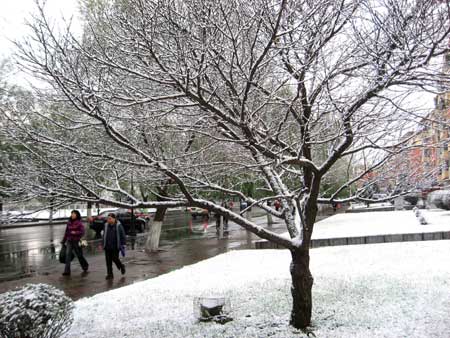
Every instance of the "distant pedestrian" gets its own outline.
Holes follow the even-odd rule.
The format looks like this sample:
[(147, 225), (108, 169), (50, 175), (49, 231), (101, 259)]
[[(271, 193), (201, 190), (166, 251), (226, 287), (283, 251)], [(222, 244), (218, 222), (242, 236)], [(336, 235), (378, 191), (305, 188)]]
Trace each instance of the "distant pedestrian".
[(274, 203), (275, 210), (278, 211), (280, 210), (281, 204), (280, 200), (278, 199), (276, 199)]
[(214, 217), (215, 218), (216, 232), (219, 236), (220, 233), (220, 223), (221, 215), (217, 212), (215, 212)]
[(125, 274), (125, 268), (124, 264), (120, 261), (119, 256), (120, 251), (124, 252), (124, 250), (126, 243), (126, 238), (124, 229), (114, 213), (109, 213), (107, 219), (107, 221), (104, 226), (103, 235), (103, 247), (104, 247), (107, 271), (106, 279), (113, 279), (113, 274), (112, 265), (113, 261), (117, 267), (121, 272), (123, 274)]
[(241, 200), (240, 205), (240, 210), (241, 212), (246, 209), (248, 204), (247, 203), (245, 200)]
[(81, 220), (81, 216), (79, 210), (72, 210), (71, 215), (68, 221), (65, 232), (64, 237), (61, 244), (66, 245), (65, 264), (65, 268), (63, 274), (65, 276), (70, 276), (71, 272), (71, 258), (74, 253), (76, 255), (83, 270), (85, 273), (88, 269), (89, 265), (83, 255), (82, 250), (80, 246), (80, 239), (84, 236), (85, 230)]
[(231, 210), (232, 210), (234, 206), (234, 203), (231, 199), (228, 204), (228, 209)]

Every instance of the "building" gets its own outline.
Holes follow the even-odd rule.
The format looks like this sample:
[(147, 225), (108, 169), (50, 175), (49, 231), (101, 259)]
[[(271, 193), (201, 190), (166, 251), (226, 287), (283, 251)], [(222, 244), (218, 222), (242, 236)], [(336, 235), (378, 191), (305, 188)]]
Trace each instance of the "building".
[[(450, 189), (450, 94), (449, 85), (440, 87), (441, 94), (436, 95), (433, 109), (420, 121), (418, 129), (404, 134), (400, 141), (408, 148), (392, 158), (383, 166), (365, 174), (360, 181), (356, 183), (356, 188), (361, 189), (365, 186), (371, 186), (372, 191), (392, 193), (410, 190), (420, 190), (425, 193), (435, 189)], [(444, 56), (443, 74), (450, 74), (450, 53)], [(355, 165), (355, 173), (364, 173), (367, 169), (365, 165)]]
[[(409, 152), (409, 161), (412, 170), (415, 170), (424, 177), (428, 177), (422, 184), (422, 188), (441, 187), (450, 187), (450, 167), (449, 163), (450, 159), (449, 155), (450, 151), (450, 92), (448, 87), (442, 86), (440, 94), (436, 95), (435, 100), (435, 107), (421, 122), (421, 128), (415, 137), (411, 140), (409, 145), (418, 146)], [(443, 72), (447, 75), (450, 71), (450, 54), (446, 54), (444, 58)]]

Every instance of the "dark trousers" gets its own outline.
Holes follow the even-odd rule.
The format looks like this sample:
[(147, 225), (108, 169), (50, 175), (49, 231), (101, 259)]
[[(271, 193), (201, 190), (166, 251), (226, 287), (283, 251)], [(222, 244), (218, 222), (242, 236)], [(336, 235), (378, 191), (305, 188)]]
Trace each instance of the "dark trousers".
[(89, 265), (85, 258), (84, 257), (82, 252), (82, 248), (79, 245), (79, 241), (72, 241), (68, 240), (66, 243), (66, 257), (65, 268), (64, 272), (69, 273), (71, 269), (70, 269), (72, 253), (76, 255), (83, 270), (87, 270)]
[(123, 269), (123, 265), (121, 262), (119, 258), (119, 249), (105, 249), (105, 254), (107, 270), (107, 275), (113, 275), (112, 267), (112, 263), (113, 261), (119, 270)]

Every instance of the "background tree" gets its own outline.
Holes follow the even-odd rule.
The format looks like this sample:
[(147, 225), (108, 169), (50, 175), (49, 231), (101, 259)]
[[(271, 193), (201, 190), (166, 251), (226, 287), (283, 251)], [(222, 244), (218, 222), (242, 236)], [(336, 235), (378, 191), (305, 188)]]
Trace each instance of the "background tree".
[[(430, 88), (434, 81), (443, 79), (430, 61), (446, 52), (450, 27), (448, 5), (419, 0), (269, 1), (265, 0), (216, 2), (207, 0), (169, 1), (102, 2), (101, 11), (86, 16), (90, 35), (81, 41), (68, 33), (58, 35), (41, 11), (32, 26), (34, 37), (19, 46), (23, 66), (53, 85), (53, 98), (72, 108), (69, 117), (66, 109), (60, 110), (60, 121), (50, 121), (54, 127), (37, 130), (10, 116), (8, 120), (16, 138), (29, 150), (28, 160), (33, 162), (33, 174), (25, 169), (16, 179), (15, 188), (26, 186), (35, 193), (54, 194), (58, 197), (130, 207), (130, 203), (105, 197), (104, 191), (128, 196), (136, 207), (197, 206), (224, 215), (249, 231), (290, 250), (293, 306), (290, 323), (297, 328), (305, 328), (311, 321), (313, 279), (309, 267), (309, 248), (319, 203), (332, 203), (354, 183), (409, 147), (403, 134), (418, 118), (404, 103), (416, 88)], [(250, 206), (257, 205), (285, 223), (289, 238), (270, 232), (198, 192), (213, 191), (247, 201)], [(172, 188), (161, 201), (144, 202), (124, 189), (122, 181), (131, 171), (147, 182), (170, 182)], [(340, 162), (361, 161), (362, 151), (369, 160), (364, 172), (348, 173), (346, 182), (332, 192), (321, 192), (322, 184)], [(264, 182), (269, 197), (256, 198), (246, 184), (227, 185), (231, 178)], [(267, 199), (281, 199), (282, 209), (278, 212), (265, 204)], [(43, 187), (35, 178), (46, 176), (50, 182)], [(360, 191), (340, 201), (362, 198)], [(126, 6), (126, 10), (116, 11), (118, 3)], [(45, 112), (32, 119), (47, 119)], [(96, 134), (95, 143), (88, 135)]]
[(0, 216), (3, 210), (3, 201), (26, 197), (27, 192), (22, 189), (17, 189), (13, 187), (13, 183), (16, 171), (16, 167), (20, 167), (21, 158), (25, 151), (24, 147), (20, 143), (15, 141), (4, 133), (8, 128), (8, 122), (5, 116), (9, 116), (14, 111), (19, 111), (21, 112), (28, 111), (33, 104), (33, 97), (30, 92), (15, 84), (11, 83), (10, 79), (13, 75), (15, 70), (10, 60), (4, 60), (0, 61), (0, 159), (0, 188)]

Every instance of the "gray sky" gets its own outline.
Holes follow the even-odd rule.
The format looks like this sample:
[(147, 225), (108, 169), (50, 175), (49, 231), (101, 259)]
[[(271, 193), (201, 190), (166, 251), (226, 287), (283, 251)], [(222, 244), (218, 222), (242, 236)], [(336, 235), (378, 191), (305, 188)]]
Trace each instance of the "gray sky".
[[(0, 0), (0, 58), (8, 57), (12, 54), (14, 46), (12, 44), (9, 40), (14, 40), (21, 39), (27, 32), (27, 28), (24, 24), (26, 18), (30, 17), (30, 14), (36, 11), (35, 0)], [(76, 18), (78, 14), (78, 9), (77, 0), (46, 0), (46, 11), (51, 18), (61, 20), (61, 16), (68, 19), (72, 17)]]

